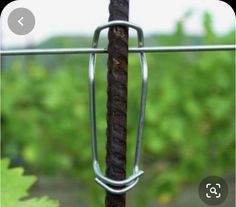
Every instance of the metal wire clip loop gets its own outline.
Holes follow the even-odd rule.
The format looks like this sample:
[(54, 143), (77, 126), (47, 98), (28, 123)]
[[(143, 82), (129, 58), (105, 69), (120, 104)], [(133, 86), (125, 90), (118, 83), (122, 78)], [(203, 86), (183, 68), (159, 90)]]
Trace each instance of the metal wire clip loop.
[[(147, 82), (148, 72), (147, 61), (144, 52), (140, 51), (140, 57), (142, 72), (142, 88), (141, 95), (139, 116), (138, 123), (137, 138), (135, 152), (134, 166), (133, 170), (133, 174), (124, 180), (114, 180), (107, 177), (102, 174), (98, 159), (97, 145), (96, 126), (96, 118), (95, 95), (95, 84), (94, 80), (95, 75), (96, 53), (91, 53), (89, 63), (89, 76), (90, 98), (90, 114), (91, 122), (92, 144), (93, 168), (96, 176), (95, 181), (108, 191), (115, 194), (120, 194), (124, 193), (135, 186), (139, 179), (139, 178), (144, 172), (139, 170), (138, 164), (140, 159), (141, 147), (142, 136), (145, 110), (147, 90)], [(137, 31), (138, 39), (138, 47), (144, 47), (144, 38), (142, 29), (138, 26), (129, 22), (125, 21), (111, 21), (106, 24), (100, 26), (95, 30), (92, 44), (92, 48), (97, 48), (98, 44), (99, 35), (102, 30), (114, 26), (125, 26), (133, 28)]]

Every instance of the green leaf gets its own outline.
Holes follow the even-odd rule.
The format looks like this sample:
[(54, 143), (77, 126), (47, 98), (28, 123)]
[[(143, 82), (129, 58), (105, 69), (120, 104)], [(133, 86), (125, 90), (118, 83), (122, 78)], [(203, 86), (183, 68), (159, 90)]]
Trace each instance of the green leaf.
[(58, 207), (59, 205), (57, 201), (48, 200), (48, 198), (47, 197), (37, 198), (22, 200), (28, 196), (28, 190), (36, 180), (36, 176), (24, 176), (23, 173), (24, 172), (23, 168), (15, 168), (9, 169), (9, 163), (10, 163), (9, 159), (2, 159), (1, 162), (1, 178), (2, 178), (1, 182), (2, 194), (1, 205), (5, 207), (54, 207)]

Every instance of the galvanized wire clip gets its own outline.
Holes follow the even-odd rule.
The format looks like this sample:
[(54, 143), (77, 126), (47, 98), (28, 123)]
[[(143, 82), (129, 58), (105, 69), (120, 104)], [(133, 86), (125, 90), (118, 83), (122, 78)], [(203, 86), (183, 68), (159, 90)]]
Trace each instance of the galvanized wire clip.
[[(91, 53), (89, 63), (89, 75), (90, 97), (90, 114), (91, 122), (92, 144), (93, 168), (96, 176), (95, 181), (108, 191), (115, 194), (120, 194), (124, 193), (134, 187), (138, 181), (140, 176), (145, 172), (140, 170), (138, 165), (140, 158), (143, 127), (146, 101), (147, 89), (147, 82), (148, 72), (147, 61), (144, 52), (140, 51), (140, 56), (142, 72), (142, 86), (141, 95), (139, 116), (138, 123), (137, 137), (135, 153), (134, 165), (133, 170), (133, 174), (124, 180), (114, 180), (107, 177), (102, 174), (98, 159), (97, 145), (96, 126), (95, 88), (95, 82), (94, 84), (96, 57), (96, 53)], [(125, 21), (112, 21), (100, 26), (95, 30), (92, 44), (92, 48), (97, 48), (98, 44), (98, 41), (100, 33), (103, 29), (108, 28), (114, 26), (125, 26), (133, 28), (137, 31), (138, 39), (138, 47), (140, 48), (144, 46), (144, 38), (142, 29), (138, 26), (129, 22)]]

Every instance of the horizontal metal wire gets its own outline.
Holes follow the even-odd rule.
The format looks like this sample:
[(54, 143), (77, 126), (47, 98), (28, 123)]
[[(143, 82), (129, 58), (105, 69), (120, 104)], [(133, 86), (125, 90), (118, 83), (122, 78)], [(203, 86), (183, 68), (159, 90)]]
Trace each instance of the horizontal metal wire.
[[(236, 45), (201, 45), (197, 46), (168, 46), (146, 47), (133, 47), (129, 48), (129, 53), (138, 53), (142, 52), (149, 53), (153, 53), (174, 52), (190, 52), (211, 51), (229, 51), (236, 50)], [(106, 53), (108, 52), (106, 48), (56, 48), (54, 49), (34, 49), (12, 50), (1, 50), (0, 53), (1, 56), (7, 56), (26, 55), (42, 55), (71, 54), (79, 54), (100, 53)]]

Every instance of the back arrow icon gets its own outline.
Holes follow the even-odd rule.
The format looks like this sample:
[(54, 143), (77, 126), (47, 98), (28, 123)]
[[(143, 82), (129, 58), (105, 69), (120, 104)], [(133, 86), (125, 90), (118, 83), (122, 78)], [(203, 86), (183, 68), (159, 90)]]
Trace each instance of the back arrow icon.
[(24, 18), (25, 17), (21, 17), (18, 21), (18, 22), (21, 26), (25, 26), (24, 25), (22, 22), (22, 21)]

